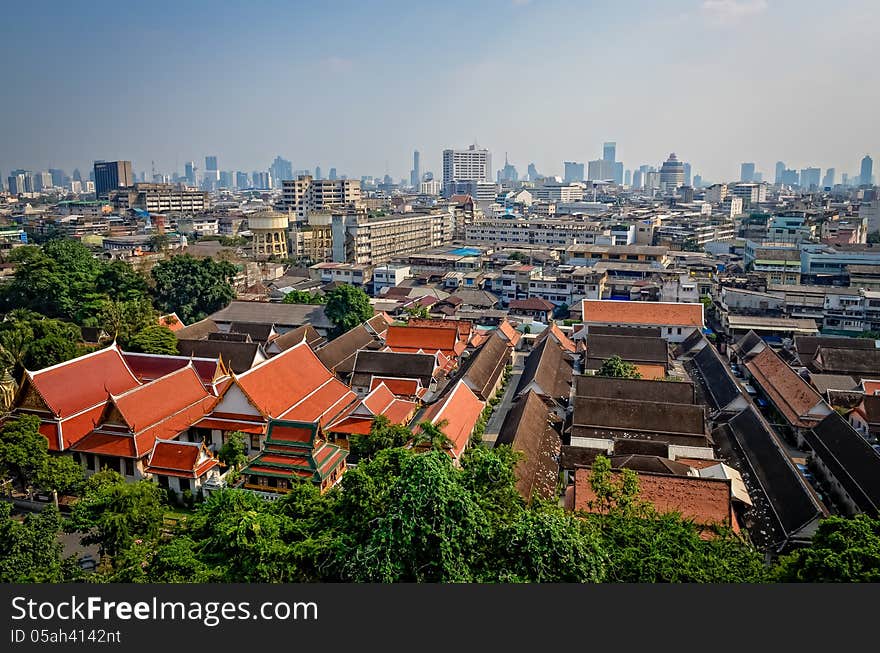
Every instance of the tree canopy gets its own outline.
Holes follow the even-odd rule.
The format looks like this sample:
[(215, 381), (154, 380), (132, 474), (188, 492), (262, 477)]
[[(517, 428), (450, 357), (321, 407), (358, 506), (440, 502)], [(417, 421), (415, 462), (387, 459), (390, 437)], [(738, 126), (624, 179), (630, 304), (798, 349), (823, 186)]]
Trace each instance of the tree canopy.
[(325, 296), (305, 291), (293, 289), (283, 297), (282, 303), (289, 304), (312, 304), (316, 305), (325, 304), (327, 300)]
[(635, 365), (620, 358), (620, 356), (615, 355), (603, 361), (596, 374), (597, 376), (627, 378), (636, 379), (641, 378), (641, 374)]
[(68, 456), (56, 456), (49, 453), (47, 440), (39, 431), (40, 419), (32, 415), (20, 415), (7, 420), (0, 429), (0, 474), (16, 482), (22, 489), (33, 488), (61, 492), (65, 492), (78, 486), (84, 477), (81, 467)]
[(328, 293), (325, 313), (335, 326), (336, 335), (343, 333), (366, 321), (374, 315), (374, 311), (367, 294), (360, 288), (348, 285), (343, 285), (333, 289)]
[(204, 319), (209, 314), (217, 311), (228, 305), (235, 298), (235, 292), (232, 284), (237, 272), (235, 265), (226, 261), (218, 261), (208, 258), (196, 258), (187, 254), (173, 256), (159, 263), (154, 267), (151, 274), (155, 284), (154, 291), (155, 306), (164, 313), (175, 312), (186, 325)]
[(129, 339), (126, 347), (129, 351), (155, 354), (178, 355), (177, 342), (177, 337), (168, 327), (158, 324), (154, 324), (144, 328)]

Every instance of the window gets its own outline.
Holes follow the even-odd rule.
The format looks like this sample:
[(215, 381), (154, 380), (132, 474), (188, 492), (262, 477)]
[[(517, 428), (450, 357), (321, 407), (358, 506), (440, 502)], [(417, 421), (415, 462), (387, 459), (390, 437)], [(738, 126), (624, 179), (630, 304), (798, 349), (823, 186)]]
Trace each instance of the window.
[(179, 483), (180, 491), (182, 492), (188, 490), (190, 490), (190, 479), (186, 478), (181, 478), (179, 479)]
[(682, 334), (682, 329), (683, 328), (679, 327), (677, 329), (677, 334), (680, 335)]
[(86, 457), (86, 466), (88, 470), (94, 470), (96, 469), (95, 464), (95, 458), (93, 454), (87, 454)]
[(134, 476), (134, 461), (131, 459), (124, 459), (124, 465), (125, 475), (130, 476)]

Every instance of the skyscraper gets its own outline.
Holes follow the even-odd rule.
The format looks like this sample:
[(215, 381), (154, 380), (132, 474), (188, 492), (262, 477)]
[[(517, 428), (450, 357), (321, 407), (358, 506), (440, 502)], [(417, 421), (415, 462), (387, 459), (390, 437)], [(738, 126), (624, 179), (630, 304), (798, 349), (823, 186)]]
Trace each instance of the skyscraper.
[(684, 173), (684, 186), (691, 186), (692, 175), (691, 164), (687, 162), (683, 163)]
[(569, 183), (576, 181), (584, 181), (584, 164), (570, 161), (564, 161), (564, 182)]
[(335, 167), (331, 167), (329, 171), (329, 174), (328, 179), (331, 181), (336, 181), (337, 179), (337, 170)]
[(52, 178), (52, 185), (58, 187), (64, 187), (64, 179), (65, 175), (63, 170), (59, 169), (49, 169), (48, 171)]
[(477, 144), (471, 144), (468, 149), (447, 149), (443, 151), (443, 179), (444, 189), (454, 181), (479, 181), (488, 182), (492, 181), (491, 164), (491, 155), (487, 149), (477, 149)]
[(698, 174), (693, 176), (693, 187), (696, 188), (700, 188), (704, 185), (703, 184), (702, 176)]
[(835, 184), (835, 168), (828, 168), (822, 182), (822, 187), (832, 188)]
[(191, 186), (196, 186), (196, 169), (195, 165), (193, 161), (188, 161), (190, 162), (185, 163), (185, 176), (187, 183)]
[(820, 176), (821, 172), (819, 168), (811, 167), (801, 169), (800, 176), (800, 186), (807, 190), (814, 190), (818, 188), (820, 183)]
[(607, 162), (612, 163), (616, 162), (616, 142), (605, 142), (603, 146), (603, 160)]
[(72, 174), (72, 177), (74, 181), (82, 181), (82, 177), (79, 169), (75, 168)]
[(517, 182), (519, 176), (515, 166), (509, 163), (506, 152), (505, 155), (505, 164), (498, 174), (498, 182)]
[(104, 199), (108, 197), (111, 190), (115, 190), (123, 187), (131, 187), (134, 182), (131, 161), (95, 161), (93, 169), (96, 197), (100, 199)]
[(205, 167), (206, 171), (214, 171), (219, 170), (217, 156), (213, 155), (214, 156), (205, 156)]
[(533, 181), (537, 180), (540, 176), (538, 172), (534, 163), (533, 162), (528, 164), (527, 171), (527, 176), (529, 181)]
[(684, 169), (684, 164), (677, 159), (675, 153), (671, 153), (668, 159), (661, 165), (659, 182), (661, 191), (669, 193), (673, 193), (678, 188), (684, 185), (685, 174)]
[(632, 171), (628, 169), (626, 171), (625, 169), (624, 180), (624, 185), (629, 186), (632, 184)]
[(871, 157), (866, 154), (861, 162), (859, 185), (869, 185), (872, 183), (873, 169), (873, 162)]
[(410, 174), (410, 185), (415, 188), (418, 188), (420, 181), (421, 176), (420, 167), (420, 154), (418, 150), (413, 151), (413, 167)]
[(283, 180), (289, 180), (294, 178), (293, 173), (292, 163), (278, 155), (269, 167), (269, 171), (271, 174), (274, 181), (279, 183)]
[(236, 171), (236, 188), (241, 189), (248, 188), (250, 184), (247, 173), (240, 171)]
[(783, 182), (783, 175), (785, 171), (786, 167), (784, 161), (777, 161), (775, 167), (775, 172), (774, 183), (777, 185), (781, 185)]
[(315, 173), (314, 178), (317, 179), (322, 179), (323, 177), (323, 172), (320, 166), (316, 166), (315, 169)]
[(745, 162), (741, 164), (741, 170), (740, 181), (747, 183), (753, 182), (754, 178), (755, 168), (755, 164), (752, 162)]

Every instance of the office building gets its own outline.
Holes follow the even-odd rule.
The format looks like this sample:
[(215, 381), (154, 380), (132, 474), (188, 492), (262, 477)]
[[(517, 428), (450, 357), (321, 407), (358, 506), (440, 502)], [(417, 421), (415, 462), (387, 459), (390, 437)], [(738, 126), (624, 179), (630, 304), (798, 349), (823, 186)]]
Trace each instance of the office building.
[(684, 186), (691, 186), (692, 184), (691, 164), (687, 162), (683, 163), (684, 179)]
[(221, 171), (220, 174), (219, 184), (220, 188), (231, 189), (235, 189), (235, 179), (233, 171)]
[(865, 155), (861, 162), (859, 184), (863, 186), (871, 185), (873, 176), (873, 163), (872, 159), (869, 155)]
[(777, 186), (783, 184), (783, 174), (786, 168), (785, 163), (781, 161), (777, 161), (775, 167), (775, 171), (774, 182)]
[(797, 170), (785, 169), (782, 173), (782, 185), (787, 186), (796, 186), (800, 185), (800, 176)]
[(284, 180), (289, 180), (294, 178), (292, 164), (290, 161), (283, 158), (279, 154), (270, 166), (269, 171), (276, 185)]
[(564, 182), (568, 183), (576, 181), (580, 182), (584, 180), (584, 164), (570, 161), (564, 161)]
[(628, 169), (625, 171), (624, 178), (624, 185), (627, 186), (631, 186), (632, 184), (632, 171)]
[(208, 197), (206, 192), (188, 187), (182, 184), (160, 183), (138, 183), (129, 188), (110, 191), (109, 196), (118, 210), (125, 210), (136, 208), (153, 213), (169, 213), (191, 215), (205, 210), (208, 206)]
[(51, 176), (52, 180), (52, 185), (56, 187), (60, 188), (64, 186), (65, 176), (64, 171), (60, 169), (49, 169), (48, 171)]
[(185, 163), (185, 171), (184, 175), (187, 183), (193, 187), (197, 185), (196, 170), (197, 170), (194, 162), (190, 161)]
[(315, 169), (315, 173), (314, 178), (319, 180), (323, 178), (323, 172), (321, 167), (316, 165)]
[(335, 167), (331, 167), (329, 171), (328, 180), (331, 181), (336, 181), (337, 179), (337, 170)]
[(267, 171), (254, 171), (251, 176), (252, 183), (251, 187), (256, 189), (265, 190), (273, 189), (271, 174)]
[(430, 180), (420, 182), (419, 187), (419, 193), (423, 195), (438, 196), (442, 190), (442, 185), (438, 180), (432, 179)]
[(683, 186), (685, 179), (684, 164), (677, 159), (675, 153), (671, 153), (668, 158), (662, 165), (660, 171), (660, 191), (671, 194), (675, 192), (677, 188)]
[(134, 180), (132, 170), (131, 161), (95, 161), (93, 168), (96, 195), (100, 199), (108, 198), (110, 191), (133, 186)]
[(755, 164), (751, 162), (746, 162), (741, 164), (741, 170), (740, 181), (746, 183), (750, 183), (754, 181), (755, 169)]
[(641, 189), (644, 185), (644, 172), (640, 169), (638, 169), (633, 172), (632, 177), (632, 187), (635, 189)]
[(729, 193), (742, 198), (743, 200), (743, 209), (749, 209), (760, 203), (766, 202), (766, 185), (755, 183), (741, 183), (736, 184), (729, 188)]
[(721, 204), (728, 195), (728, 184), (714, 184), (706, 189), (704, 198), (706, 202), (713, 204)]
[(236, 188), (240, 189), (244, 189), (249, 188), (250, 184), (247, 173), (240, 171), (236, 172)]
[(610, 162), (603, 159), (588, 161), (587, 179), (590, 181), (614, 181), (616, 174), (616, 167), (615, 162)]
[(50, 173), (46, 171), (34, 173), (34, 192), (46, 191), (53, 187), (52, 177)]
[(819, 188), (821, 172), (819, 168), (809, 167), (801, 170), (800, 175), (800, 184), (803, 189), (808, 190), (815, 190)]
[(16, 195), (31, 192), (33, 187), (32, 180), (32, 173), (24, 170), (12, 170), (7, 179), (7, 186), (9, 194)]
[(534, 163), (529, 163), (527, 169), (527, 177), (528, 181), (535, 181), (541, 176), (538, 172)]
[(454, 183), (463, 181), (492, 182), (491, 155), (487, 149), (477, 149), (476, 144), (472, 144), (468, 149), (447, 149), (443, 151), (443, 175), (444, 193), (448, 195), (452, 194), (449, 190)]
[(605, 142), (603, 146), (603, 160), (607, 162), (612, 163), (616, 162), (616, 142)]
[(824, 177), (822, 183), (823, 188), (832, 188), (835, 184), (835, 168), (828, 168)]
[[(359, 180), (337, 180), (331, 179), (323, 180), (315, 179), (309, 176), (300, 176), (294, 180), (285, 180), (281, 182), (282, 195), (276, 208), (284, 212), (293, 211), (299, 219), (303, 219), (313, 212), (321, 212), (346, 209), (350, 206), (359, 206), (361, 199), (361, 189)], [(331, 178), (335, 169), (331, 170)]]
[(418, 150), (413, 151), (413, 166), (410, 173), (410, 185), (415, 188), (418, 188), (420, 181), (421, 177), (420, 168), (420, 154)]
[(703, 184), (703, 179), (701, 175), (694, 175), (693, 180), (693, 186), (695, 189), (702, 188)]
[(218, 161), (217, 156), (205, 156), (205, 167), (206, 171), (219, 171), (218, 165)]

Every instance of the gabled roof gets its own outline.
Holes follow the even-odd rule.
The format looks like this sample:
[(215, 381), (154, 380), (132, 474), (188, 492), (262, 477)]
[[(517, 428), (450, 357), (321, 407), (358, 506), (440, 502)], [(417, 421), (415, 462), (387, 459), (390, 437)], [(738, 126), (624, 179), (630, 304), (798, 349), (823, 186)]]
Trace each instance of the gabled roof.
[(572, 427), (617, 431), (698, 435), (705, 436), (705, 408), (700, 405), (618, 399), (603, 397), (575, 397)]
[(278, 334), (273, 323), (242, 322), (231, 322), (229, 326), (229, 333), (247, 334), (253, 342), (257, 342), (264, 343), (270, 340)]
[(669, 354), (667, 342), (661, 338), (636, 337), (631, 336), (597, 335), (590, 333), (586, 339), (587, 369), (599, 369), (603, 361), (614, 356), (618, 356), (625, 361), (636, 363), (656, 364), (669, 367)]
[(457, 460), (467, 447), (471, 435), (485, 405), (468, 387), (461, 379), (454, 387), (435, 403), (429, 406), (417, 419), (417, 423), (413, 429), (414, 434), (420, 432), (419, 423), (426, 421), (436, 425), (445, 420), (449, 422), (441, 429), (451, 442), (451, 455)]
[(358, 351), (380, 341), (377, 334), (365, 324), (361, 324), (354, 327), (316, 350), (317, 356), (326, 367), (337, 374), (345, 374), (352, 372), (355, 356)]
[(529, 311), (536, 311), (549, 312), (554, 310), (555, 306), (553, 303), (539, 297), (530, 298), (519, 300), (511, 300), (509, 303), (509, 309), (512, 311), (522, 310)]
[(187, 326), (175, 332), (175, 334), (179, 339), (198, 340), (207, 338), (208, 334), (219, 332), (219, 326), (212, 320), (207, 318)]
[(273, 324), (280, 329), (292, 328), (306, 324), (310, 324), (317, 329), (327, 329), (332, 328), (333, 324), (326, 316), (323, 305), (299, 304), (288, 304), (272, 302), (261, 302), (233, 301), (226, 307), (208, 317), (216, 322), (226, 323), (235, 322), (253, 322), (267, 324)]
[(516, 394), (520, 395), (530, 388), (535, 390), (543, 396), (565, 401), (569, 398), (573, 372), (571, 366), (565, 358), (561, 347), (553, 338), (545, 338), (526, 357), (523, 371), (516, 389)]
[(734, 343), (729, 346), (739, 355), (741, 359), (746, 360), (750, 358), (752, 354), (758, 353), (767, 346), (761, 337), (756, 334), (753, 330), (750, 330)]
[(504, 372), (505, 367), (510, 361), (510, 348), (507, 341), (499, 336), (490, 336), (471, 359), (463, 378), (470, 388), (484, 401), (489, 400), (492, 392)]
[(64, 419), (91, 407), (105, 403), (110, 393), (120, 393), (139, 385), (139, 381), (128, 367), (121, 352), (115, 343), (108, 347), (35, 372), (25, 370), (25, 378), (20, 391), (25, 391), (27, 386), (33, 387), (45, 403), (54, 416)]
[(307, 324), (290, 330), (277, 336), (267, 343), (264, 348), (269, 355), (280, 353), (298, 344), (304, 340), (312, 349), (316, 349), (322, 345), (325, 341), (324, 337), (319, 334), (312, 326)]
[(369, 388), (370, 392), (383, 383), (395, 396), (413, 399), (420, 399), (426, 394), (427, 390), (418, 378), (409, 379), (407, 378), (397, 378), (385, 376), (372, 376)]
[(880, 513), (880, 456), (863, 437), (856, 432), (843, 417), (833, 412), (812, 429), (804, 432), (804, 438), (834, 477), (861, 511), (875, 517)]
[(869, 339), (829, 336), (816, 336), (794, 335), (794, 346), (801, 361), (805, 366), (814, 358), (820, 346), (827, 350), (832, 349), (875, 349), (874, 341)]
[(522, 335), (521, 333), (514, 328), (508, 320), (504, 319), (499, 325), (498, 332), (515, 348), (520, 340)]
[(158, 319), (158, 324), (168, 327), (171, 330), (176, 332), (181, 330), (186, 327), (174, 311), (168, 314), (160, 316)]
[(301, 479), (320, 484), (337, 468), (343, 464), (349, 452), (325, 441), (321, 436), (317, 424), (292, 420), (270, 420), (264, 450), (242, 470), (242, 475), (248, 477), (252, 475), (292, 480)]
[(229, 374), (219, 357), (203, 358), (129, 352), (123, 352), (124, 359), (134, 375), (143, 383), (148, 383), (191, 364), (206, 387), (214, 387), (215, 382)]
[(262, 414), (271, 418), (308, 422), (319, 421), (323, 424), (335, 417), (355, 399), (356, 395), (347, 387), (335, 378), (320, 361), (312, 350), (303, 342), (254, 367), (235, 378), (235, 383)]
[(157, 440), (149, 457), (145, 471), (151, 474), (192, 478), (199, 478), (212, 469), (218, 466), (219, 462), (208, 450), (203, 443), (190, 442), (178, 440)]
[(817, 350), (810, 367), (820, 372), (852, 375), (860, 378), (865, 376), (876, 377), (880, 371), (880, 349), (872, 348), (868, 349), (854, 348), (827, 348), (821, 345)]
[(727, 366), (722, 360), (713, 346), (707, 343), (693, 358), (693, 363), (699, 374), (698, 378), (705, 393), (710, 406), (715, 410), (722, 410), (728, 407), (735, 401), (743, 398), (739, 385), (735, 382)]
[(541, 332), (535, 340), (535, 343), (539, 342), (545, 338), (552, 337), (561, 346), (563, 350), (570, 354), (575, 354), (577, 351), (577, 347), (575, 343), (565, 335), (555, 322)]
[(345, 416), (328, 425), (325, 429), (329, 432), (353, 434), (369, 434), (373, 418), (379, 415), (385, 416), (393, 424), (403, 425), (409, 422), (417, 408), (417, 403), (397, 398), (385, 384), (379, 384)]
[(615, 325), (683, 326), (703, 328), (703, 305), (699, 303), (680, 303), (601, 300), (582, 300), (582, 321), (589, 324), (595, 323)]
[(449, 358), (457, 358), (465, 349), (465, 344), (458, 339), (458, 328), (454, 322), (449, 327), (437, 326), (408, 326), (390, 325), (386, 333), (386, 344), (392, 351), (402, 353), (415, 353), (420, 352), (432, 353), (439, 351)]
[(780, 358), (771, 348), (767, 347), (749, 361), (746, 366), (755, 381), (791, 425), (797, 427), (809, 427), (825, 417), (831, 410), (823, 400), (816, 390)]
[(258, 363), (263, 357), (260, 343), (254, 342), (243, 342), (212, 340), (194, 340), (178, 339), (177, 345), (178, 350), (182, 356), (189, 356), (205, 358), (221, 358), (229, 369), (238, 374), (244, 373)]
[(528, 501), (534, 496), (546, 499), (555, 497), (559, 471), (558, 458), (561, 447), (561, 439), (550, 423), (550, 410), (537, 394), (530, 391), (518, 399), (505, 418), (494, 446), (509, 445), (515, 451), (520, 452), (525, 456), (516, 463), (515, 470), (518, 491)]

